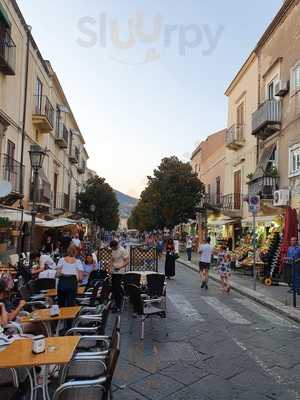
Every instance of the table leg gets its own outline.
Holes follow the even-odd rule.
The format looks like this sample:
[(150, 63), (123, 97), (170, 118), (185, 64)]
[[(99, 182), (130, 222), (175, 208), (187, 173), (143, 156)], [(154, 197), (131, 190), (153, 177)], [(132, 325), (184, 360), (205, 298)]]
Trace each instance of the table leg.
[(50, 397), (48, 389), (49, 383), (49, 378), (48, 380), (49, 372), (49, 367), (48, 365), (44, 367), (43, 380), (42, 388), (43, 396), (43, 400), (50, 400)]
[(28, 368), (25, 368), (26, 371), (29, 379), (30, 387), (30, 400), (34, 400), (35, 390), (33, 378), (31, 372), (32, 371)]

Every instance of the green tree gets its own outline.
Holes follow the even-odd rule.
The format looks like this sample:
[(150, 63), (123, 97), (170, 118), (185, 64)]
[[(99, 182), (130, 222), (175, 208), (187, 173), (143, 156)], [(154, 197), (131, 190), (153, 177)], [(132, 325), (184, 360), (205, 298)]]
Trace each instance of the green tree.
[(129, 221), (129, 226), (142, 230), (150, 230), (156, 228), (172, 228), (180, 223), (184, 223), (195, 217), (195, 211), (197, 206), (200, 202), (202, 193), (204, 192), (204, 186), (193, 171), (190, 164), (182, 162), (177, 157), (173, 156), (168, 158), (164, 158), (158, 168), (154, 170), (153, 177), (148, 177), (148, 183), (146, 189), (142, 192), (141, 199), (133, 211)]
[[(78, 198), (79, 202), (78, 208), (84, 217), (94, 220), (98, 225), (107, 230), (117, 230), (119, 223), (118, 202), (115, 193), (109, 184), (104, 180), (106, 179), (97, 176), (88, 180), (85, 185), (83, 192), (79, 194)], [(92, 213), (90, 209), (91, 205), (96, 205), (95, 213)]]

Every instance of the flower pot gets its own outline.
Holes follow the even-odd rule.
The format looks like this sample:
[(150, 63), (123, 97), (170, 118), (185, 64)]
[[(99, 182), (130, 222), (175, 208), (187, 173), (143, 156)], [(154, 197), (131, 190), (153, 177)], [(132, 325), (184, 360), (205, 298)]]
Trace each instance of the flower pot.
[(7, 243), (0, 243), (0, 254), (1, 254), (7, 251)]
[(20, 230), (11, 230), (11, 236), (15, 237), (19, 237), (20, 235)]

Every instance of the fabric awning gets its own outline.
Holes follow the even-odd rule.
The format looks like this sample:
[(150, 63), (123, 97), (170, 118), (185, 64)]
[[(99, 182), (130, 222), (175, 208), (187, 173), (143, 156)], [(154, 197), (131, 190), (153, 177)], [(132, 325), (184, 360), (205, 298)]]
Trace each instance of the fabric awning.
[(267, 168), (268, 163), (270, 160), (273, 153), (276, 148), (276, 144), (275, 143), (265, 148), (257, 166), (253, 177), (253, 180), (256, 179), (263, 177)]
[(231, 219), (220, 219), (216, 220), (208, 221), (207, 224), (209, 226), (220, 226), (230, 224), (236, 222), (235, 220)]
[[(262, 223), (271, 224), (272, 222), (276, 222), (276, 220), (281, 218), (281, 216), (279, 215), (273, 215), (269, 216), (257, 216), (256, 219), (256, 223)], [(252, 225), (253, 221), (253, 217), (249, 217), (242, 220), (242, 225)]]
[(77, 221), (66, 218), (60, 218), (49, 221), (44, 221), (40, 223), (37, 224), (38, 226), (46, 228), (58, 228), (66, 226), (75, 225), (79, 222)]
[(6, 27), (10, 29), (11, 28), (11, 24), (10, 20), (6, 11), (0, 1), (0, 17), (1, 21), (3, 21), (6, 26)]
[[(22, 212), (21, 210), (5, 209), (0, 209), (0, 217), (7, 218), (11, 221), (14, 222), (21, 222)], [(24, 212), (23, 215), (23, 222), (31, 222), (32, 218), (31, 214)], [(41, 219), (39, 219), (41, 218), (36, 218), (36, 223), (42, 223), (45, 221)]]

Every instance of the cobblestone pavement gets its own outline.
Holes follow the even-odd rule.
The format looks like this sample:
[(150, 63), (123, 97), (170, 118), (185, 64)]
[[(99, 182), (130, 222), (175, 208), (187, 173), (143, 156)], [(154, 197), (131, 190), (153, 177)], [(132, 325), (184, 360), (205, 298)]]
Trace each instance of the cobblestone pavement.
[(208, 291), (201, 289), (197, 273), (177, 264), (175, 278), (167, 283), (167, 319), (146, 320), (144, 342), (139, 339), (140, 321), (134, 319), (133, 334), (130, 333), (131, 316), (128, 310), (122, 315), (122, 349), (118, 367), (114, 381), (114, 399), (119, 400), (231, 400), (235, 399), (246, 400), (293, 400), (300, 399), (300, 326), (249, 300), (234, 293), (228, 296), (221, 293), (217, 283), (210, 282)]

